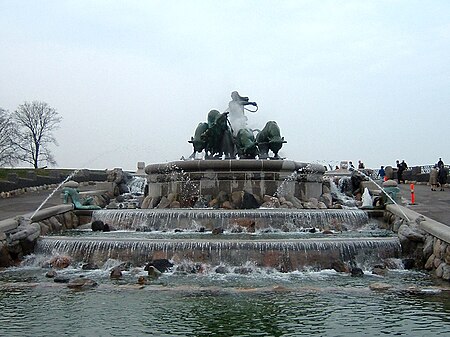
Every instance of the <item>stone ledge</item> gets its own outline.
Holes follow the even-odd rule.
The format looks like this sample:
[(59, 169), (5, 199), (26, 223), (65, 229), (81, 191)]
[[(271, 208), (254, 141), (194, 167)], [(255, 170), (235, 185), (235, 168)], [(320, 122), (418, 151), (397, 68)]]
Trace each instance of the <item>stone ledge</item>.
[[(426, 220), (420, 221), (420, 227), (428, 233), (450, 244), (450, 227), (437, 221), (436, 221), (403, 206), (390, 204), (386, 206), (386, 210), (408, 221), (415, 221), (419, 218), (423, 218)], [(406, 215), (408, 219), (405, 219), (405, 215)]]
[[(63, 205), (59, 205), (46, 208), (39, 211), (32, 217), (32, 222), (37, 222), (47, 218), (73, 210), (73, 205), (65, 204)], [(4, 233), (16, 229), (19, 225), (19, 220), (20, 216), (18, 216), (0, 221), (0, 233)], [(30, 218), (34, 213), (28, 213), (21, 216), (25, 218)]]
[(17, 219), (13, 218), (8, 218), (10, 219), (7, 219), (0, 221), (0, 233), (3, 233), (8, 232), (18, 227), (19, 223)]
[[(61, 204), (63, 205), (59, 205), (46, 208), (39, 211), (35, 214), (31, 220), (33, 221), (31, 222), (37, 222), (43, 219), (49, 218), (55, 215), (64, 213), (73, 210), (73, 205), (71, 204)], [(23, 216), (32, 218), (30, 217), (34, 214), (33, 213), (28, 213)]]

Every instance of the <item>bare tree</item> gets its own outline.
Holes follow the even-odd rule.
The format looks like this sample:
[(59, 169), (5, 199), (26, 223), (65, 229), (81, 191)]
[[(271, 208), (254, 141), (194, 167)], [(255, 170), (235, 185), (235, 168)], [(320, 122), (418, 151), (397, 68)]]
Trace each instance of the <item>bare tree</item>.
[(7, 110), (0, 108), (0, 166), (8, 165), (13, 166), (18, 161), (17, 152), (13, 140), (15, 138), (16, 128), (13, 121), (11, 114)]
[(20, 149), (19, 154), (19, 160), (32, 164), (34, 168), (38, 168), (40, 164), (53, 165), (57, 164), (48, 146), (52, 144), (58, 145), (52, 131), (59, 128), (59, 124), (62, 120), (57, 111), (45, 102), (34, 101), (32, 102), (26, 102), (18, 107), (14, 114), (14, 119), (18, 129), (18, 134), (15, 142), (17, 147)]

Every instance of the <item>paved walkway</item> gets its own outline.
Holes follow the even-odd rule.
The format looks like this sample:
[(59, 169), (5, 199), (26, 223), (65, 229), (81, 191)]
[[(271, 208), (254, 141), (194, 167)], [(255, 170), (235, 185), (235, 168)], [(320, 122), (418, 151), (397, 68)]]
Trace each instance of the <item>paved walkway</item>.
[[(22, 215), (34, 212), (50, 194), (53, 191), (47, 190), (43, 191), (31, 192), (13, 197), (4, 199), (0, 198), (0, 220), (8, 219), (9, 218), (13, 218), (18, 215)], [(57, 191), (41, 208), (49, 208), (47, 207), (58, 205), (62, 203), (60, 192), (61, 191)]]
[[(12, 218), (18, 215), (22, 215), (36, 211), (41, 204), (50, 196), (53, 191), (51, 190), (41, 190), (43, 191), (30, 192), (17, 196), (9, 198), (0, 198), (0, 221), (5, 219)], [(42, 208), (46, 208), (62, 204), (61, 189), (59, 189), (45, 202)], [(78, 189), (80, 192), (99, 189), (103, 189), (106, 187), (97, 185), (80, 186)]]
[(406, 207), (414, 211), (446, 225), (450, 227), (450, 188), (446, 188), (445, 191), (431, 191), (430, 187), (426, 185), (414, 185), (415, 195), (415, 205), (410, 205), (411, 201), (410, 184), (400, 184), (399, 186), (402, 192), (402, 198)]

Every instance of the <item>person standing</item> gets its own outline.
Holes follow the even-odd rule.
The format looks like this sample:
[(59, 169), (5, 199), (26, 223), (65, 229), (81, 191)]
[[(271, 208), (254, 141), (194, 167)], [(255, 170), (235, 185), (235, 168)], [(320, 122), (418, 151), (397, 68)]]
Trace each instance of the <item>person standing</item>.
[(444, 166), (442, 166), (439, 168), (438, 175), (438, 180), (440, 187), (440, 191), (444, 191), (444, 184), (448, 183), (447, 182), (447, 171)]
[(382, 181), (385, 181), (385, 178), (386, 174), (384, 169), (384, 165), (383, 167), (382, 165), (378, 172), (379, 174), (379, 176)]
[(429, 183), (431, 187), (431, 191), (436, 191), (436, 189), (438, 185), (438, 174), (437, 165), (433, 166), (430, 171)]
[(437, 162), (437, 166), (439, 169), (444, 166), (444, 164), (441, 157), (440, 159), (439, 157), (439, 161)]
[(401, 175), (401, 179), (403, 182), (404, 184), (405, 182), (405, 180), (403, 176), (404, 172), (406, 171), (408, 167), (405, 161), (403, 159), (401, 163), (400, 163), (402, 170)]
[(401, 165), (399, 160), (396, 161), (397, 172), (397, 176), (398, 184), (402, 183), (401, 182), (403, 169), (402, 170), (402, 165)]
[(360, 159), (358, 162), (358, 169), (364, 169), (365, 168), (364, 164)]

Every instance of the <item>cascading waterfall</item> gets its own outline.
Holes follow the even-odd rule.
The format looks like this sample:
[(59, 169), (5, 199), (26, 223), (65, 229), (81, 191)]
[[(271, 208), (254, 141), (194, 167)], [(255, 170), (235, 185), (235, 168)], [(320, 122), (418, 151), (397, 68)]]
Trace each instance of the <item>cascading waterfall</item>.
[[(310, 266), (322, 268), (329, 268), (331, 263), (336, 260), (349, 261), (357, 261), (359, 256), (363, 256), (366, 262), (375, 263), (384, 258), (397, 257), (401, 249), (398, 238), (328, 238), (287, 240), (267, 239), (255, 240), (187, 239), (140, 239), (92, 238), (48, 237), (40, 240), (36, 248), (36, 253), (47, 254), (68, 254), (78, 261), (100, 263), (112, 258), (127, 261), (131, 261), (137, 265), (145, 263), (155, 258), (167, 258), (178, 262), (190, 260), (216, 265), (227, 264), (235, 266), (241, 266), (249, 262), (261, 267), (279, 268), (287, 264), (290, 269), (300, 269)], [(367, 260), (366, 256), (371, 256), (371, 260)]]
[(117, 229), (132, 230), (172, 230), (178, 228), (194, 230), (200, 225), (207, 227), (221, 227), (227, 230), (242, 219), (253, 221), (258, 229), (273, 228), (280, 228), (288, 224), (294, 230), (313, 227), (321, 229), (328, 226), (339, 230), (339, 226), (347, 229), (352, 229), (360, 227), (368, 223), (369, 219), (367, 213), (359, 209), (343, 210), (289, 210), (269, 209), (247, 210), (224, 210), (202, 209), (181, 209), (163, 210), (153, 209), (151, 210), (96, 210), (93, 214), (93, 220), (101, 220)]
[[(132, 262), (138, 265), (159, 258), (170, 259), (176, 262), (190, 261), (204, 263), (213, 266), (223, 265), (240, 266), (250, 263), (259, 267), (269, 267), (284, 271), (303, 269), (309, 267), (320, 268), (330, 268), (330, 264), (334, 261), (354, 262), (359, 260), (365, 263), (378, 263), (384, 258), (399, 256), (400, 248), (399, 240), (395, 237), (341, 237), (337, 235), (331, 237), (297, 238), (302, 228), (342, 228), (357, 229), (368, 224), (369, 220), (367, 213), (360, 209), (330, 210), (293, 210), (269, 209), (247, 210), (183, 209), (149, 209), (145, 210), (99, 210), (93, 212), (93, 220), (100, 220), (115, 228), (136, 234), (129, 238), (121, 233), (106, 233), (101, 237), (49, 237), (39, 240), (36, 252), (46, 254), (67, 254), (80, 261), (100, 263), (112, 258)], [(232, 234), (233, 225), (253, 223), (256, 234)], [(229, 233), (217, 236), (206, 233), (196, 233), (200, 226), (205, 226), (207, 231), (220, 227)], [(179, 228), (190, 233), (183, 237), (173, 231)], [(279, 235), (269, 235), (267, 229), (280, 231)]]
[(145, 177), (141, 177), (135, 176), (127, 183), (127, 185), (130, 191), (130, 193), (135, 194), (141, 195), (144, 194), (144, 189), (147, 182)]

